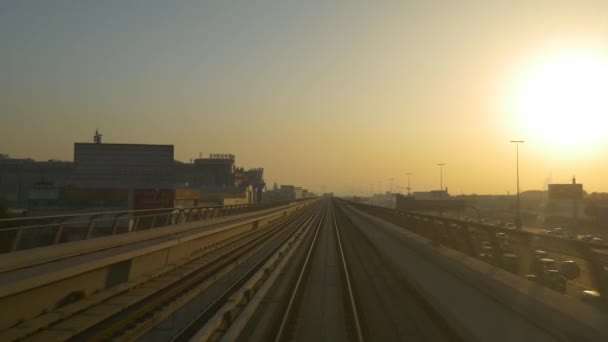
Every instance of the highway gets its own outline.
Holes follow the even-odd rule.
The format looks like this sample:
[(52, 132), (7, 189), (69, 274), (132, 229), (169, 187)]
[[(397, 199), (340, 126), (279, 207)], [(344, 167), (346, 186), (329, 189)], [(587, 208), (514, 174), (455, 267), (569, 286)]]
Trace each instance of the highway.
[[(64, 301), (59, 306), (56, 299), (31, 301), (30, 312), (0, 310), (3, 326), (0, 330), (0, 340), (53, 341), (71, 340), (78, 341), (134, 340), (147, 341), (406, 341), (529, 341), (604, 340), (608, 338), (607, 315), (597, 309), (472, 257), (447, 244), (416, 234), (426, 222), (407, 220), (398, 225), (402, 212), (390, 220), (374, 213), (374, 208), (359, 207), (346, 201), (326, 197), (303, 202), (288, 204), (256, 213), (239, 214), (227, 219), (174, 227), (164, 235), (134, 243), (62, 258), (48, 263), (29, 263), (21, 268), (6, 268), (0, 275), (5, 281), (0, 288), (2, 309), (26, 298), (59, 296)], [(35, 285), (20, 279), (39, 271), (38, 283), (45, 273), (54, 274), (55, 280)], [(107, 283), (118, 272), (128, 272), (121, 282)], [(93, 290), (75, 291), (82, 283), (90, 283)], [(89, 240), (59, 246), (71, 249)], [(49, 265), (61, 265), (66, 269), (59, 271)], [(151, 232), (138, 232), (142, 238)], [(117, 266), (129, 263), (129, 268)]]

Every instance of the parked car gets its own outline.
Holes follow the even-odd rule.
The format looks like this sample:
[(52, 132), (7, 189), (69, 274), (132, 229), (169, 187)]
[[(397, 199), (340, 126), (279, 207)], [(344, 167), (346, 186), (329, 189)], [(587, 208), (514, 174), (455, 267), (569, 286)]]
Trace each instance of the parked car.
[(581, 272), (580, 268), (574, 260), (568, 260), (563, 262), (560, 266), (560, 274), (566, 278), (566, 279), (571, 280), (575, 279), (579, 277)]

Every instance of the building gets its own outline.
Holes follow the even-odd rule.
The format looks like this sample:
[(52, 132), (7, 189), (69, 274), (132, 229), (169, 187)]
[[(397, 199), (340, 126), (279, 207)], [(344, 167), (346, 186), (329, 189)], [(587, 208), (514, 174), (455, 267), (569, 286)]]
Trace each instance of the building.
[(464, 200), (454, 200), (456, 199), (442, 200), (432, 199), (426, 200), (422, 200), (411, 197), (400, 195), (402, 194), (396, 194), (396, 209), (406, 211), (425, 211), (448, 210), (452, 210), (461, 211), (465, 209), (466, 204)]
[(7, 155), (1, 153), (0, 158), (0, 196), (7, 199), (11, 207), (27, 208), (30, 194), (42, 191), (36, 191), (43, 186), (47, 190), (51, 188), (57, 189), (66, 185), (69, 183), (74, 171), (74, 163), (70, 162), (53, 160), (43, 161), (34, 161), (33, 159), (11, 158)]
[(434, 190), (426, 192), (413, 192), (413, 196), (415, 199), (422, 200), (443, 200), (449, 198), (450, 196), (448, 192), (447, 187), (446, 190)]
[(201, 193), (201, 203), (215, 203), (219, 204), (231, 202), (233, 204), (254, 203), (261, 203), (264, 191), (266, 185), (263, 178), (264, 168), (256, 168), (246, 169), (235, 166), (235, 156), (231, 154), (225, 154), (211, 153), (208, 158), (199, 158), (190, 163), (175, 162), (176, 178), (176, 184), (187, 188), (200, 189)]
[(573, 178), (572, 183), (560, 184), (548, 184), (548, 201), (543, 212), (544, 216), (544, 221), (548, 223), (562, 223), (569, 221), (576, 223), (580, 217), (584, 215), (584, 209), (581, 203), (584, 195), (583, 184), (577, 183), (575, 178)]
[(173, 188), (175, 183), (174, 168), (174, 145), (115, 144), (99, 143), (74, 143), (74, 176), (71, 182), (73, 186), (80, 188), (125, 188), (129, 189), (142, 188)]

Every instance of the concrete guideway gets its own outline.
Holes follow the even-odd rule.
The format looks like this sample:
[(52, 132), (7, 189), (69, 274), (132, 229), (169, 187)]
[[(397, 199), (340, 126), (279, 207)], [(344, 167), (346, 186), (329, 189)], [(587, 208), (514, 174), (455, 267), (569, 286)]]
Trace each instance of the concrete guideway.
[[(269, 294), (269, 290), (277, 283), (278, 278), (293, 260), (293, 255), (303, 248), (298, 248), (310, 237), (322, 218), (324, 210), (320, 208), (316, 213), (300, 224), (296, 231), (274, 254), (254, 275), (227, 300), (223, 307), (216, 312), (214, 316), (209, 319), (189, 340), (194, 341), (221, 340), (226, 341), (233, 341), (242, 335), (243, 330), (250, 321), (260, 317), (257, 312), (265, 297)], [(268, 336), (261, 340), (268, 340), (272, 338)], [(181, 338), (173, 340), (186, 340)]]
[[(237, 317), (238, 330), (230, 326), (221, 339), (223, 341), (282, 341), (286, 340), (321, 341), (363, 341), (357, 310), (352, 292), (348, 261), (344, 256), (340, 236), (336, 224), (333, 201), (327, 199), (323, 214), (298, 244), (298, 248), (291, 253), (289, 264), (274, 271), (259, 293), (255, 294), (250, 304), (242, 310), (248, 314)], [(193, 341), (207, 340), (202, 332)]]
[(514, 275), (450, 249), (432, 246), (429, 241), (400, 227), (348, 206), (344, 206), (346, 213), (372, 243), (377, 246), (386, 260), (396, 266), (395, 270), (414, 285), (420, 294), (435, 307), (465, 340), (517, 341), (589, 340), (606, 340), (608, 337), (607, 316), (594, 309), (555, 292), (540, 287)]
[(240, 332), (227, 340), (225, 335), (221, 340), (256, 341), (269, 341), (298, 340), (307, 341), (420, 340), (430, 341), (457, 340), (461, 338), (423, 297), (418, 296), (415, 288), (409, 287), (405, 278), (394, 271), (393, 262), (382, 257), (379, 251), (383, 246), (372, 245), (353, 223), (343, 214), (336, 201), (332, 201), (328, 213), (315, 232), (310, 232), (306, 243), (302, 244), (291, 262), (292, 266), (284, 269), (263, 299), (259, 301), (257, 310), (250, 316), (250, 320)]
[(353, 224), (350, 215), (345, 214), (344, 209), (338, 205), (338, 224), (344, 243), (345, 253), (351, 267), (351, 273), (363, 328), (367, 340), (378, 341), (449, 341), (459, 340), (459, 337), (438, 312), (435, 311), (398, 270), (398, 265), (392, 260), (385, 258), (382, 251), (384, 247), (376, 244), (367, 237), (364, 231), (365, 227)]
[[(113, 242), (119, 246), (74, 257), (68, 257), (52, 262), (7, 272), (0, 274), (2, 281), (0, 285), (0, 308), (13, 308), (9, 310), (0, 310), (0, 332), (4, 333), (7, 328), (21, 322), (16, 328), (25, 332), (37, 327), (27, 328), (35, 316), (41, 327), (65, 316), (66, 308), (90, 305), (85, 298), (94, 293), (103, 300), (104, 295), (111, 296), (113, 292), (119, 292), (134, 286), (151, 278), (170, 271), (186, 261), (193, 255), (206, 249), (213, 248), (237, 235), (263, 227), (315, 202), (311, 201), (276, 209), (271, 209), (263, 214), (246, 214), (246, 217), (234, 217), (229, 221), (222, 224), (200, 228), (192, 227), (167, 227), (177, 229), (162, 236), (138, 242), (128, 243)], [(68, 300), (67, 307), (61, 309), (61, 314), (52, 314), (61, 300)], [(140, 232), (144, 237), (146, 233), (159, 234), (161, 229)], [(56, 248), (67, 248), (69, 244), (63, 244)], [(105, 240), (102, 238), (81, 243)], [(17, 305), (27, 300), (28, 305)], [(39, 316), (44, 310), (50, 313)], [(121, 239), (125, 235), (111, 237)], [(76, 304), (68, 305), (71, 300)]]
[(360, 328), (355, 306), (350, 295), (348, 275), (344, 273), (346, 260), (342, 258), (342, 251), (341, 241), (337, 233), (333, 205), (329, 205), (324, 218), (319, 227), (316, 238), (310, 248), (311, 253), (308, 264), (303, 266), (303, 276), (300, 289), (295, 289), (292, 297), (295, 301), (293, 307), (287, 309), (284, 322), (277, 336), (277, 340), (318, 341), (338, 341), (363, 340), (359, 335)]

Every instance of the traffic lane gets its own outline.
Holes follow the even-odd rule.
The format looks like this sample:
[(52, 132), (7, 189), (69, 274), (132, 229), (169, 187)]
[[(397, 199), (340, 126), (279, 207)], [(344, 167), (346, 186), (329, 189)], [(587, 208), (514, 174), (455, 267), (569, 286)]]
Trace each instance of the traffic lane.
[[(580, 274), (576, 279), (567, 281), (566, 294), (572, 298), (579, 299), (583, 290), (590, 289), (595, 289), (594, 283), (588, 261), (577, 256), (570, 255), (561, 251), (557, 251), (549, 244), (545, 244), (542, 239), (534, 239), (530, 241), (514, 234), (507, 239), (510, 243), (514, 251), (514, 254), (518, 256), (520, 261), (519, 263), (518, 274), (524, 276), (530, 274), (534, 274), (533, 263), (536, 258), (534, 254), (534, 250), (542, 250), (549, 253), (548, 258), (553, 259), (559, 264), (567, 260), (572, 260), (576, 262), (580, 269)], [(490, 241), (491, 237), (485, 233), (479, 232), (472, 235), (478, 256), (482, 251), (481, 246), (484, 241)]]
[(359, 317), (366, 340), (389, 341), (437, 341), (458, 340), (455, 336), (441, 319), (437, 319), (422, 300), (414, 294), (406, 279), (402, 278), (390, 262), (383, 258), (375, 245), (370, 242), (360, 230), (361, 228), (352, 224), (339, 210), (337, 217), (345, 255), (347, 261), (357, 303)]
[(361, 232), (373, 243), (387, 261), (391, 263), (400, 276), (406, 278), (416, 286), (431, 294), (434, 301), (448, 321), (456, 323), (465, 340), (500, 341), (555, 341), (554, 337), (547, 332), (486, 295), (479, 292), (479, 290), (450, 274), (438, 268), (436, 264), (426, 259), (416, 251), (410, 248), (408, 242), (409, 236), (404, 229), (346, 206), (345, 211), (353, 223), (361, 228)]

